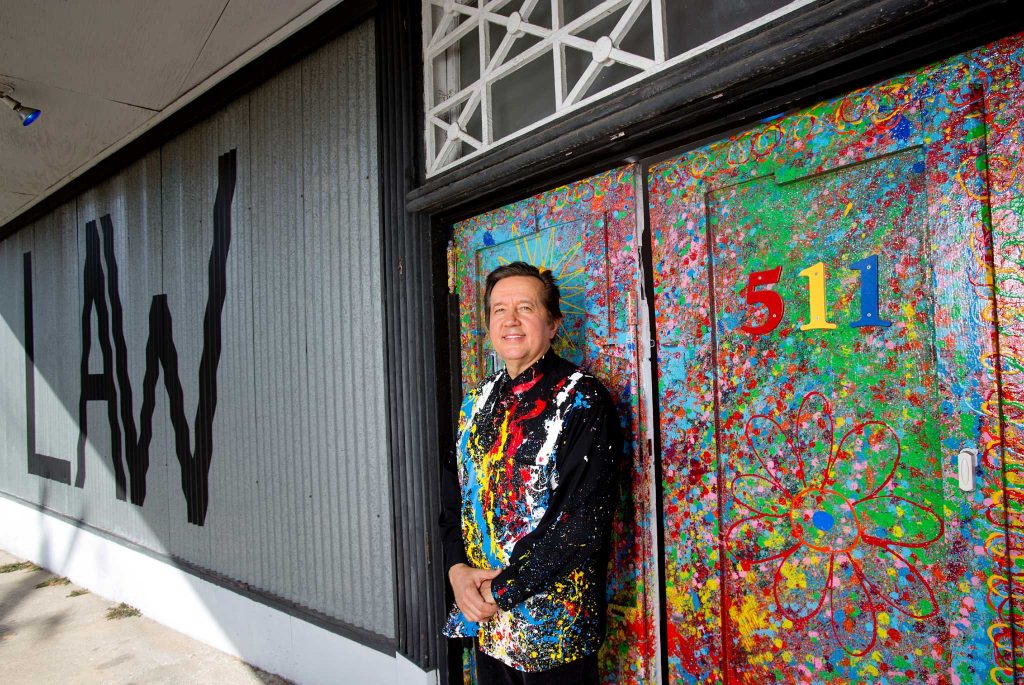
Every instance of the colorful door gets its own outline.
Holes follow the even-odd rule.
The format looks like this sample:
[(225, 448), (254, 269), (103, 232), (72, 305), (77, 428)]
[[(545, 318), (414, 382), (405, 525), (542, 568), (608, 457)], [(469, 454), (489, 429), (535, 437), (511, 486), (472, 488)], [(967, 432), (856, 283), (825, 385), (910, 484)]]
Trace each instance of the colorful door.
[[(1004, 161), (987, 156), (987, 146), (1006, 144), (1005, 133), (993, 136), (992, 124), (1019, 134), (1020, 115), (1007, 112), (1008, 86), (1019, 89), (1021, 61), (1018, 49), (1007, 43), (827, 103), (654, 166), (649, 175), (658, 351), (668, 682), (782, 682), (947, 683), (1014, 682), (1010, 579), (1005, 502), (1014, 498), (1003, 479), (1006, 455), (1000, 431), (990, 198), (1009, 183)], [(1019, 287), (1007, 285), (999, 303)]]
[(617, 399), (618, 409), (629, 436), (632, 458), (625, 481), (630, 483), (614, 527), (610, 575), (609, 636), (600, 659), (606, 682), (625, 683), (653, 682), (656, 660), (657, 580), (652, 503), (652, 469), (646, 416), (639, 393), (647, 346), (637, 344), (637, 315), (640, 298), (636, 200), (637, 168), (626, 167), (566, 186), (457, 224), (454, 239), (455, 283), (461, 311), (462, 387), (469, 390), (500, 363), (492, 353), (483, 316), (483, 288), (486, 275), (499, 265), (521, 260), (552, 271), (561, 289), (563, 320), (555, 350), (601, 379)]
[[(494, 366), (480, 312), (483, 277), (496, 265), (521, 258), (552, 270), (563, 287), (565, 322), (559, 351), (601, 377), (617, 397), (632, 438), (631, 492), (616, 523), (609, 633), (602, 659), (606, 682), (1015, 683), (1022, 677), (1018, 586), (1024, 579), (1024, 383), (1024, 209), (1024, 112), (1024, 40), (1018, 36), (775, 121), (650, 167), (647, 180), (655, 317), (648, 323), (641, 293), (635, 166), (609, 172), (461, 223), (456, 230), (457, 285), (462, 316), (463, 384), (468, 388)], [(660, 482), (654, 483), (650, 438), (660, 438)], [(647, 340), (654, 337), (656, 379), (648, 378)], [(662, 539), (656, 542), (652, 517), (661, 516)], [(658, 564), (664, 565), (664, 588), (657, 588)]]

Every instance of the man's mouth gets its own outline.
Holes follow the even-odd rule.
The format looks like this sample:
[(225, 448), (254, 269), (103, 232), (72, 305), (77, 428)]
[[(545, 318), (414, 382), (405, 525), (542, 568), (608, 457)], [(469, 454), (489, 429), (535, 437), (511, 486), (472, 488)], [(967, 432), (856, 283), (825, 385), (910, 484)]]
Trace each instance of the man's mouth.
[(503, 336), (503, 339), (514, 342), (518, 341), (524, 338), (525, 336), (521, 334), (507, 334)]

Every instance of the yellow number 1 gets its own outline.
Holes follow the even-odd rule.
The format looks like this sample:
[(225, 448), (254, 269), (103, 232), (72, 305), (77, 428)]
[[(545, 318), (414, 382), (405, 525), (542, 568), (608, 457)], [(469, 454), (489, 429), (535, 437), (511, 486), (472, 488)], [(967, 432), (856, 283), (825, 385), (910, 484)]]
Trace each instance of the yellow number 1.
[(827, 321), (824, 265), (821, 261), (799, 272), (799, 276), (804, 277), (808, 279), (810, 313), (810, 322), (800, 327), (802, 331), (813, 330), (830, 330), (835, 329), (836, 325)]

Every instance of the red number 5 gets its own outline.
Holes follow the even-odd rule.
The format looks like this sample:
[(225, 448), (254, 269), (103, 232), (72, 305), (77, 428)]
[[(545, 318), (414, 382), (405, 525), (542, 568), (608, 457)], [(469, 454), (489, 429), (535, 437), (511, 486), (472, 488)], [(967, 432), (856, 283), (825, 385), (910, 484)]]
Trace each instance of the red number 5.
[(750, 272), (744, 295), (748, 305), (763, 305), (767, 310), (767, 316), (763, 323), (755, 325), (746, 324), (741, 327), (743, 331), (755, 335), (767, 334), (775, 329), (781, 323), (785, 308), (784, 300), (777, 292), (770, 290), (756, 290), (762, 286), (777, 284), (781, 278), (782, 267), (778, 266), (770, 270)]

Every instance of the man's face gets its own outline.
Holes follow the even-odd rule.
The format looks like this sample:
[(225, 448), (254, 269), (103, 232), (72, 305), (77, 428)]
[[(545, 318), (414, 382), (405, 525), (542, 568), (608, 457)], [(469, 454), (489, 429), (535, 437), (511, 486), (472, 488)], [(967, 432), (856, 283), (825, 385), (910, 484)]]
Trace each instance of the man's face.
[(558, 322), (552, 320), (542, 301), (543, 284), (539, 279), (529, 276), (510, 276), (497, 282), (491, 292), (489, 333), (492, 346), (505, 363), (510, 376), (514, 377), (531, 365), (549, 349), (558, 328)]

